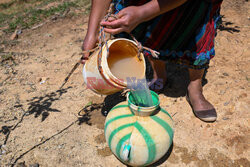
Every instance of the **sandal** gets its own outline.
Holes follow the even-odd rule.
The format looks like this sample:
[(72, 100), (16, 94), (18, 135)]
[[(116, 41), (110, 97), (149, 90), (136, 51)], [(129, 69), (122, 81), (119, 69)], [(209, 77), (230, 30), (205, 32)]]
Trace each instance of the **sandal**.
[(187, 91), (186, 98), (186, 99), (190, 105), (195, 116), (201, 120), (205, 122), (215, 122), (217, 118), (217, 114), (215, 108), (207, 110), (197, 110), (199, 111), (194, 110), (189, 97), (189, 96)]

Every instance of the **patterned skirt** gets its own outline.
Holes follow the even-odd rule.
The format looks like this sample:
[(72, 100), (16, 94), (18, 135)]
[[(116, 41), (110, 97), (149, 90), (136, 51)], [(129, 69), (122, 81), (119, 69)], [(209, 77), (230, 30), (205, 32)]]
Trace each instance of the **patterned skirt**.
[[(209, 64), (210, 59), (215, 56), (214, 44), (214, 40), (216, 33), (216, 28), (220, 18), (219, 12), (222, 0), (189, 0), (182, 5), (151, 20), (140, 24), (131, 32), (142, 45), (160, 52), (159, 60), (172, 61), (178, 64), (186, 65), (190, 68), (199, 69), (207, 68)], [(144, 4), (151, 0), (113, 0), (115, 7), (115, 13), (117, 13), (124, 8), (128, 6), (138, 6)], [(128, 34), (121, 33), (116, 36), (121, 37), (129, 38)], [(149, 56), (150, 52), (145, 52), (145, 56)]]

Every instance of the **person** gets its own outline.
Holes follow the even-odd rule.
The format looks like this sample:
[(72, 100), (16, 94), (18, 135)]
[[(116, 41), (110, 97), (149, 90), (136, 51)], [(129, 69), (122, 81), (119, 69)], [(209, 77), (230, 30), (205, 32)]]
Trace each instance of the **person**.
[[(165, 61), (172, 61), (178, 64), (182, 64), (188, 67), (190, 82), (187, 89), (187, 99), (196, 117), (206, 122), (212, 122), (216, 120), (217, 114), (214, 106), (203, 96), (202, 79), (204, 71), (208, 67), (210, 59), (214, 57), (215, 53), (214, 48), (214, 40), (216, 33), (216, 28), (219, 18), (219, 13), (222, 0), (139, 0), (135, 1), (131, 0), (92, 0), (92, 5), (88, 25), (88, 29), (83, 44), (83, 50), (89, 50), (95, 47), (98, 38), (98, 34), (100, 25), (104, 27), (105, 32), (115, 35), (119, 35), (125, 37), (124, 32), (133, 34), (138, 41), (143, 45), (160, 52), (159, 59), (149, 58), (154, 72), (154, 80), (161, 78), (166, 83)], [(111, 18), (107, 20), (103, 20), (109, 7), (112, 1), (115, 7), (115, 12), (117, 19)], [(89, 55), (85, 53), (82, 63), (85, 63), (86, 59)], [(145, 52), (146, 57), (149, 53)]]

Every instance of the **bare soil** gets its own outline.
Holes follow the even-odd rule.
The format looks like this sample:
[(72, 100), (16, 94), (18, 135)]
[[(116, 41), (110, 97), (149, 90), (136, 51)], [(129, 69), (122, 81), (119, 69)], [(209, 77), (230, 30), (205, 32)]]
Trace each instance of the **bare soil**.
[[(11, 57), (7, 59), (1, 59), (0, 74), (0, 160), (0, 166), (10, 166), (14, 164), (18, 166), (62, 166), (124, 166), (110, 151), (104, 137), (104, 124), (106, 111), (119, 102), (125, 100), (124, 95), (118, 93), (110, 96), (100, 96), (87, 89), (82, 76), (82, 67), (77, 69), (63, 89), (58, 90), (64, 79), (73, 66), (78, 61), (82, 42), (87, 29), (87, 16), (60, 19), (46, 24), (36, 30), (24, 30), (14, 42), (9, 40), (10, 33), (2, 36), (0, 48), (4, 49), (4, 52), (13, 52)], [(186, 69), (174, 67), (170, 64), (167, 65), (168, 75), (168, 84), (164, 93), (160, 95), (161, 106), (172, 115), (175, 123), (175, 130), (174, 143), (168, 154), (155, 164), (161, 166), (217, 166), (248, 167), (250, 155), (250, 97), (250, 54), (249, 19), (250, 5), (248, 1), (240, 0), (225, 0), (222, 6), (223, 25), (218, 32), (216, 40), (216, 56), (212, 61), (204, 81), (204, 93), (208, 100), (216, 107), (218, 114), (218, 120), (214, 123), (206, 123), (202, 122), (194, 116), (190, 107), (185, 99), (185, 88), (188, 79)], [(91, 102), (91, 106), (85, 106)]]

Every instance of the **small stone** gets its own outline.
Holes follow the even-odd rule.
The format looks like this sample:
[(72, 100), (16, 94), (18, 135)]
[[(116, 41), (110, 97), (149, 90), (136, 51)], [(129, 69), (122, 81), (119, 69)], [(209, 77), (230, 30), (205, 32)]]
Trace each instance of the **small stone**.
[(39, 167), (39, 165), (40, 164), (37, 163), (29, 165), (29, 167)]
[(40, 84), (44, 84), (48, 79), (47, 77), (43, 77), (39, 78), (39, 80)]
[(220, 90), (219, 95), (224, 95), (226, 91), (224, 90)]
[(225, 76), (229, 76), (229, 74), (225, 72), (222, 74)]
[(42, 142), (44, 138), (45, 137), (42, 137), (38, 139), (38, 142)]
[(231, 102), (229, 101), (227, 102), (226, 103), (225, 101), (224, 106), (226, 106)]
[(224, 120), (228, 120), (230, 118), (225, 117), (221, 118)]
[(64, 145), (63, 144), (61, 145), (58, 146), (59, 149), (63, 148)]
[(50, 37), (54, 36), (53, 35), (48, 33), (46, 34), (45, 35), (45, 36)]
[(20, 35), (22, 32), (22, 30), (20, 29), (18, 30), (17, 31), (17, 35)]

